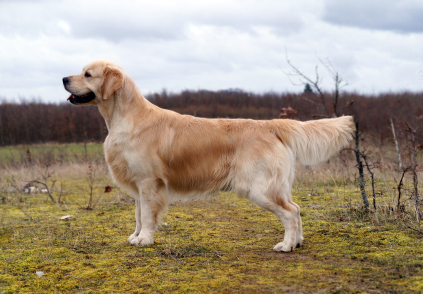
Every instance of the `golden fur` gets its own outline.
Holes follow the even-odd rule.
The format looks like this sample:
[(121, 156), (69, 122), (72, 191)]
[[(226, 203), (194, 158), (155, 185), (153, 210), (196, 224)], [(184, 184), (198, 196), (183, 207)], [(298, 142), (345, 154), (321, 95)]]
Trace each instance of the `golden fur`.
[(354, 129), (353, 118), (348, 116), (338, 118), (304, 122), (284, 119), (261, 121), (242, 119), (208, 119), (179, 114), (153, 105), (140, 94), (133, 80), (115, 63), (105, 60), (98, 60), (87, 65), (81, 74), (68, 77), (69, 81), (65, 84), (65, 88), (74, 95), (84, 95), (93, 92), (96, 98), (87, 103), (97, 105), (106, 122), (109, 132), (104, 144), (105, 157), (114, 181), (134, 196), (136, 200), (136, 230), (129, 238), (130, 244), (153, 244), (153, 236), (162, 214), (170, 202), (174, 201), (205, 197), (216, 194), (219, 190), (235, 190), (239, 196), (247, 199), (272, 212), (283, 222), (285, 229), (285, 239), (273, 248), (277, 251), (291, 251), (302, 243), (303, 239), (299, 206), (292, 201), (291, 189), (294, 178), (294, 167), (296, 158), (303, 164), (314, 164), (326, 160), (351, 140)]

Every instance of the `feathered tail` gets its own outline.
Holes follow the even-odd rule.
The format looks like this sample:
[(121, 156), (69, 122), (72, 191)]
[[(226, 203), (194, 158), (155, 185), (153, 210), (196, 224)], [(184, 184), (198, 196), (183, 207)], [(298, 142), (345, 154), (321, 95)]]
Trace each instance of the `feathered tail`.
[(352, 135), (355, 130), (354, 120), (352, 116), (345, 116), (337, 118), (315, 120), (303, 122), (285, 119), (279, 119), (270, 121), (271, 127), (275, 134), (282, 142), (290, 147), (294, 153), (296, 157), (302, 164), (307, 165), (315, 164), (327, 160), (347, 144), (352, 139)]

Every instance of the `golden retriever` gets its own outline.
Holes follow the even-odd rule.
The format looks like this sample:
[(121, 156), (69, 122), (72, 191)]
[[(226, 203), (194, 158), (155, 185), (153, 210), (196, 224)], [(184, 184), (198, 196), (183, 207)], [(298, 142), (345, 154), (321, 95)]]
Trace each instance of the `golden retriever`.
[(208, 119), (179, 114), (169, 110), (162, 109), (152, 104), (141, 95), (134, 82), (116, 63), (105, 60), (97, 60), (84, 67), (82, 73), (63, 78), (64, 88), (72, 94), (68, 99), (72, 104), (79, 105), (91, 104), (97, 105), (106, 122), (109, 133), (104, 143), (105, 156), (113, 180), (129, 192), (135, 199), (136, 207), (135, 211), (136, 227), (134, 233), (128, 239), (131, 244), (147, 245), (153, 243), (154, 233), (160, 221), (161, 216), (170, 202), (210, 196), (222, 190), (234, 190), (239, 197), (245, 198), (276, 215), (282, 222), (285, 228), (284, 240), (273, 247), (275, 251), (289, 252), (302, 244), (303, 240), (300, 207), (292, 201), (291, 189), (294, 178), (295, 160), (307, 165), (325, 161), (342, 148), (351, 139), (355, 126), (351, 116), (303, 122), (286, 119), (278, 119), (263, 121), (244, 119)]

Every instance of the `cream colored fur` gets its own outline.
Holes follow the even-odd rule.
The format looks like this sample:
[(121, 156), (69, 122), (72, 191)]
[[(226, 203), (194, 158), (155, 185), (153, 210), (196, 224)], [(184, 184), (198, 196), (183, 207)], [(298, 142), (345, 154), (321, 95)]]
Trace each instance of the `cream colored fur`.
[[(295, 159), (304, 164), (314, 164), (326, 160), (345, 146), (352, 137), (354, 126), (353, 118), (349, 116), (305, 122), (281, 119), (262, 121), (243, 119), (208, 119), (179, 114), (172, 111), (162, 109), (152, 104), (141, 95), (132, 79), (115, 63), (105, 60), (99, 60), (91, 63), (84, 68), (81, 74), (69, 77), (70, 83), (65, 87), (69, 92), (79, 95), (94, 92), (97, 97), (89, 103), (97, 105), (106, 122), (109, 132), (104, 144), (105, 157), (114, 181), (131, 193), (136, 200), (135, 216), (136, 220), (136, 229), (129, 239), (130, 244), (153, 244), (153, 237), (161, 216), (171, 202), (214, 195), (221, 190), (233, 190), (239, 195), (274, 213), (283, 222), (285, 229), (284, 240), (275, 246), (273, 250), (288, 252), (301, 245), (303, 238), (299, 206), (292, 201), (291, 189), (294, 178)], [(86, 77), (88, 71), (90, 77)]]

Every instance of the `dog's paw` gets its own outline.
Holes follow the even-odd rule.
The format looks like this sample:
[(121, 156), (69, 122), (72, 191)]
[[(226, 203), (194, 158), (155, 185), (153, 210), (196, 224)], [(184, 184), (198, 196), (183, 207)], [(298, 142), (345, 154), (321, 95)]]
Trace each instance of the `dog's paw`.
[(154, 243), (154, 242), (153, 238), (149, 238), (140, 234), (140, 235), (135, 237), (130, 241), (131, 245), (149, 245)]
[(301, 247), (302, 243), (303, 243), (304, 237), (301, 236), (298, 238), (297, 239), (296, 247), (295, 248)]
[(139, 234), (134, 233), (130, 235), (128, 239), (128, 242), (131, 243), (133, 239), (137, 237), (138, 235)]
[(292, 252), (295, 246), (291, 245), (287, 245), (285, 242), (281, 242), (277, 244), (273, 249), (274, 251), (287, 252)]

